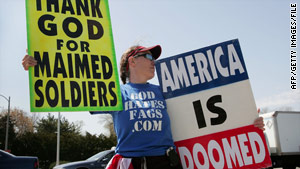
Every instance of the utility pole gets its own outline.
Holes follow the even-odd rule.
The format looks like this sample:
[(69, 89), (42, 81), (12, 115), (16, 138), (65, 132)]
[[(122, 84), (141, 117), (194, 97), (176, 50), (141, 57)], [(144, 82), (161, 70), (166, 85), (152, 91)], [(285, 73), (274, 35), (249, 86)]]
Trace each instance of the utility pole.
[(8, 138), (9, 134), (8, 136), (9, 129), (9, 125), (10, 111), (10, 96), (7, 98), (4, 96), (0, 94), (0, 96), (4, 98), (4, 99), (8, 101), (8, 111), (7, 116), (6, 129), (5, 144), (5, 151), (9, 150), (8, 149)]
[(60, 157), (60, 112), (58, 112), (58, 116), (57, 129), (57, 150), (56, 161), (56, 165), (59, 165)]

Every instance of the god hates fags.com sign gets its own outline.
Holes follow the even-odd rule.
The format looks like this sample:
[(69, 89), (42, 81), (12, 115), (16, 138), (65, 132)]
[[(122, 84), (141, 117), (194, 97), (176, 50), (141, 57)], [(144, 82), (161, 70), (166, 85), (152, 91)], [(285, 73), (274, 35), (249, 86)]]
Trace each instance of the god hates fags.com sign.
[(37, 0), (26, 0), (27, 27), (28, 41), (28, 54), (34, 57), (38, 63), (35, 67), (29, 69), (31, 112), (38, 112), (61, 111), (114, 111), (123, 109), (119, 87), (119, 80), (117, 68), (108, 4), (108, 0), (87, 0), (65, 1), (57, 0), (53, 1)]
[(156, 65), (157, 73), (160, 85), (167, 103), (168, 111), (171, 121), (173, 137), (184, 168), (190, 169), (199, 168), (264, 168), (271, 165), (271, 162), (264, 136), (262, 131), (252, 125), (254, 121), (258, 116), (245, 65), (239, 43), (237, 39), (210, 46), (157, 61)]

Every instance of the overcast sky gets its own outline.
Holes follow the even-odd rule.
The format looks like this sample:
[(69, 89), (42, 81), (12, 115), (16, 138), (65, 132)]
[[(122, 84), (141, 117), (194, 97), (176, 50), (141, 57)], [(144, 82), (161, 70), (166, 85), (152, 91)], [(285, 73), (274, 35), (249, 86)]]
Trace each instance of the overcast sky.
[[(290, 90), (290, 4), (297, 0), (226, 0), (188, 0), (184, 1), (174, 0), (110, 0), (109, 3), (117, 61), (128, 47), (135, 44), (141, 44), (147, 46), (159, 44), (163, 47), (162, 58), (168, 57), (226, 41), (238, 38), (240, 43), (257, 107), (262, 109), (275, 110), (286, 108), (300, 111), (300, 87), (298, 79), (298, 90)], [(26, 52), (27, 45), (25, 0), (0, 0), (0, 94), (11, 98), (11, 106), (24, 110), (30, 114), (28, 72), (24, 72), (21, 61)], [(102, 131), (98, 116), (93, 116), (86, 112), (65, 112), (61, 114), (72, 122), (83, 122), (83, 129), (93, 134), (98, 134)], [(0, 97), (0, 110), (7, 108), (7, 101)], [(151, 82), (159, 84), (155, 77)], [(299, 63), (297, 69), (299, 70)]]

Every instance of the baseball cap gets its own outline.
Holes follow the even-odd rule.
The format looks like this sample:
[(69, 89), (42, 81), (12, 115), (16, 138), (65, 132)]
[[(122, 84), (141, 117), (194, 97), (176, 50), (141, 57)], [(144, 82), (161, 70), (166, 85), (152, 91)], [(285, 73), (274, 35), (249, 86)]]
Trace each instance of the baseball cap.
[(134, 49), (136, 50), (134, 50), (130, 53), (128, 54), (127, 58), (129, 58), (129, 57), (137, 55), (139, 53), (143, 52), (150, 51), (152, 55), (155, 59), (155, 60), (160, 57), (161, 53), (162, 50), (160, 45), (154, 45), (156, 46), (147, 47), (139, 46)]

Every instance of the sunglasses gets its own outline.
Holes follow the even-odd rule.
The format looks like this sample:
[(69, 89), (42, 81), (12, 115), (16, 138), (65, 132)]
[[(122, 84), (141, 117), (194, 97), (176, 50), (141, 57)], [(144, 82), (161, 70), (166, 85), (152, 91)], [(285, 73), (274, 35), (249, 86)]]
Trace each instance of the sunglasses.
[(151, 54), (147, 53), (146, 54), (136, 55), (132, 57), (136, 58), (142, 56), (147, 59), (151, 61), (155, 60), (155, 59)]

